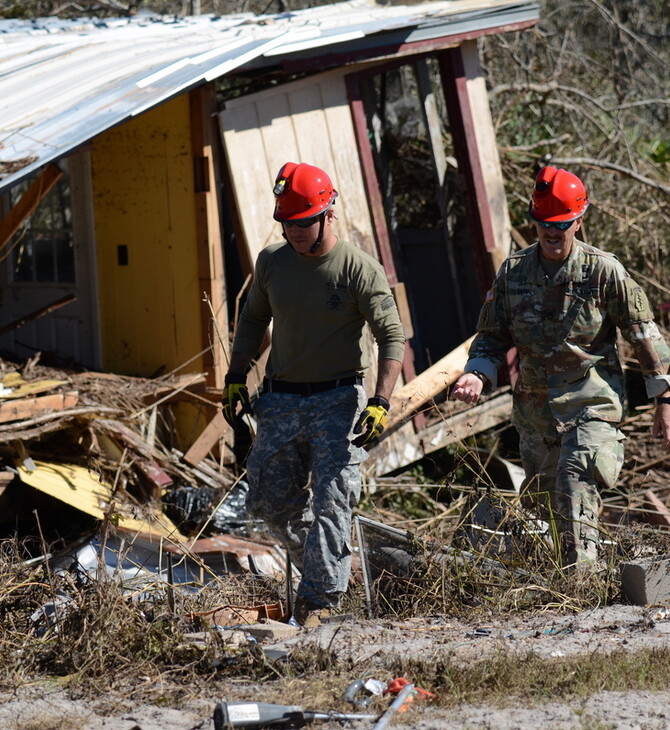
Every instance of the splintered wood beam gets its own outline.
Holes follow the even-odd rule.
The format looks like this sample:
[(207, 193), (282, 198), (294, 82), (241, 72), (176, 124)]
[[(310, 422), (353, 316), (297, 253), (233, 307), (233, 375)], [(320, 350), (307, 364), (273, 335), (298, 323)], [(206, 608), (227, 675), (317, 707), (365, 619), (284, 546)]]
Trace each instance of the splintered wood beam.
[(216, 444), (225, 434), (230, 427), (223, 417), (221, 410), (217, 410), (215, 416), (209, 423), (204, 430), (184, 455), (183, 460), (192, 466), (198, 466)]
[(0, 328), (0, 335), (21, 327), (29, 322), (46, 315), (76, 300), (76, 296), (71, 293), (59, 299)]
[(18, 400), (8, 401), (0, 403), (0, 423), (5, 423), (13, 421), (28, 419), (42, 413), (57, 411), (62, 411), (66, 409), (70, 409), (77, 405), (79, 398), (78, 393), (73, 391), (64, 393), (54, 394)]
[(366, 466), (375, 476), (382, 476), (417, 461), (425, 456), (450, 444), (459, 442), (467, 438), (499, 425), (509, 420), (512, 412), (512, 395), (509, 391), (502, 393), (466, 410), (451, 416), (447, 413), (443, 413), (443, 419), (414, 434), (409, 434), (399, 441), (393, 441), (394, 433), (382, 440), (372, 447)]
[(8, 243), (21, 226), (30, 216), (52, 188), (64, 174), (55, 163), (49, 163), (42, 171), (0, 223), (0, 250)]
[(391, 399), (392, 410), (390, 412), (387, 427), (389, 429), (407, 418), (424, 405), (455, 382), (462, 373), (468, 358), (469, 347), (474, 339), (474, 335), (442, 358), (436, 363), (394, 392)]

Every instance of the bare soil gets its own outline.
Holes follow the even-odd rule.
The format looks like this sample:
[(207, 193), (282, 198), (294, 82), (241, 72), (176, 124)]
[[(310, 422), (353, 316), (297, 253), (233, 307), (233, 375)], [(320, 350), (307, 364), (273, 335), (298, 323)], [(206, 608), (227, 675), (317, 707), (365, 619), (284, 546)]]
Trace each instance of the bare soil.
[[(441, 617), (427, 619), (354, 621), (349, 617), (341, 617), (314, 630), (278, 642), (262, 644), (266, 653), (274, 656), (291, 650), (332, 651), (357, 668), (365, 667), (365, 676), (388, 680), (388, 663), (395, 656), (430, 661), (449, 655), (450, 661), (464, 667), (500, 652), (525, 658), (534, 655), (549, 660), (570, 656), (667, 647), (670, 639), (670, 614), (662, 607), (644, 607), (616, 604), (571, 616), (543, 614), (482, 625)], [(273, 682), (261, 685), (236, 682), (217, 683), (189, 698), (171, 702), (167, 685), (159, 703), (134, 705), (118, 695), (83, 701), (68, 699), (64, 690), (54, 683), (29, 685), (11, 695), (0, 696), (0, 727), (11, 730), (211, 730), (214, 726), (212, 715), (216, 702), (227, 699), (278, 702)], [(417, 698), (404, 713), (394, 715), (388, 727), (403, 729), (440, 730), (449, 728), (510, 730), (530, 728), (552, 728), (650, 730), (670, 727), (670, 689), (656, 692), (613, 692), (604, 687), (595, 694), (531, 704), (524, 698), (508, 698), (503, 704), (462, 705), (447, 709)], [(326, 729), (347, 727), (372, 728), (374, 721), (339, 723), (328, 721), (313, 725)], [(283, 696), (282, 704), (301, 704), (300, 697)], [(305, 707), (322, 712), (343, 707)], [(371, 712), (351, 707), (347, 712)], [(137, 677), (138, 685), (146, 678)]]

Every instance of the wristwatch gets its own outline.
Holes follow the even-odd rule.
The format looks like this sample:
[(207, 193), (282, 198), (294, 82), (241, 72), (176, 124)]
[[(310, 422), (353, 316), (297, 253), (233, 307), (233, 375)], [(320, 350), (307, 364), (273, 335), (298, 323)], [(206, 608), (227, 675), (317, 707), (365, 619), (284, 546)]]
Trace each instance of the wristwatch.
[[(480, 379), (484, 385), (488, 385), (489, 381), (488, 377), (481, 372), (477, 370), (472, 370), (468, 372), (474, 375)], [(670, 398), (669, 401), (670, 403)]]

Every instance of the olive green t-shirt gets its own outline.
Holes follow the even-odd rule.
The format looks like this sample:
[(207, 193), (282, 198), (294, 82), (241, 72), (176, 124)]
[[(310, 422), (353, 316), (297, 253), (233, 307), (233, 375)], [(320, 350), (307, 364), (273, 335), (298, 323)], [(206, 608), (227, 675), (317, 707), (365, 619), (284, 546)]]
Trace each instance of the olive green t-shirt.
[(273, 244), (262, 250), (257, 259), (254, 279), (238, 323), (233, 349), (254, 356), (258, 352), (268, 325), (272, 321), (271, 350), (266, 368), (266, 377), (294, 382), (321, 382), (364, 373), (368, 365), (363, 344), (365, 323), (369, 325), (379, 349), (380, 357), (402, 361), (405, 339), (397, 308), (382, 266), (371, 256), (339, 239), (333, 249), (320, 257), (310, 257), (299, 254), (287, 243)]

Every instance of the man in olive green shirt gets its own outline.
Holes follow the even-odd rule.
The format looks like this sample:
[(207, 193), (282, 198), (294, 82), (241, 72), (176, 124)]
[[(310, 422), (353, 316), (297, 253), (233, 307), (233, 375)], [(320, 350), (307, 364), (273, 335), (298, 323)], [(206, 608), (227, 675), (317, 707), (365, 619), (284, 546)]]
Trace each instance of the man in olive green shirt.
[[(246, 375), (251, 359), (257, 354), (268, 326), (272, 321), (272, 338), (262, 394), (253, 406), (259, 429), (247, 463), (249, 484), (247, 512), (264, 520), (272, 534), (286, 545), (292, 560), (302, 573), (294, 613), (296, 622), (307, 627), (317, 625), (324, 614), (338, 606), (341, 594), (347, 589), (351, 565), (350, 537), (352, 512), (361, 494), (360, 462), (367, 456), (363, 446), (377, 439), (384, 430), (391, 392), (400, 372), (405, 340), (396, 305), (381, 265), (365, 253), (338, 238), (333, 229), (335, 191), (325, 171), (307, 164), (285, 163), (275, 180), (275, 219), (281, 222), (285, 242), (270, 245), (259, 253), (252, 285), (238, 324), (223, 401), (224, 415), (232, 424), (238, 403), (249, 410)], [(362, 379), (368, 366), (365, 358), (364, 326), (369, 325), (378, 347), (377, 379), (374, 397), (366, 402)]]
[(597, 559), (599, 488), (614, 486), (623, 462), (623, 434), (617, 427), (623, 416), (623, 377), (616, 347), (617, 327), (633, 349), (643, 371), (648, 396), (657, 400), (653, 433), (670, 447), (670, 350), (657, 329), (647, 297), (614, 256), (576, 239), (589, 201), (580, 178), (564, 170), (546, 166), (538, 175), (529, 212), (536, 225), (538, 242), (505, 260), (483, 305), (464, 375), (456, 382), (451, 395), (467, 403), (476, 403), (485, 386), (496, 387), (498, 369), (510, 347), (517, 347), (520, 371), (514, 390), (513, 422), (520, 434), (520, 451), (526, 475), (525, 494), (536, 494), (536, 503), (546, 505), (542, 515), (555, 520), (565, 565)]

